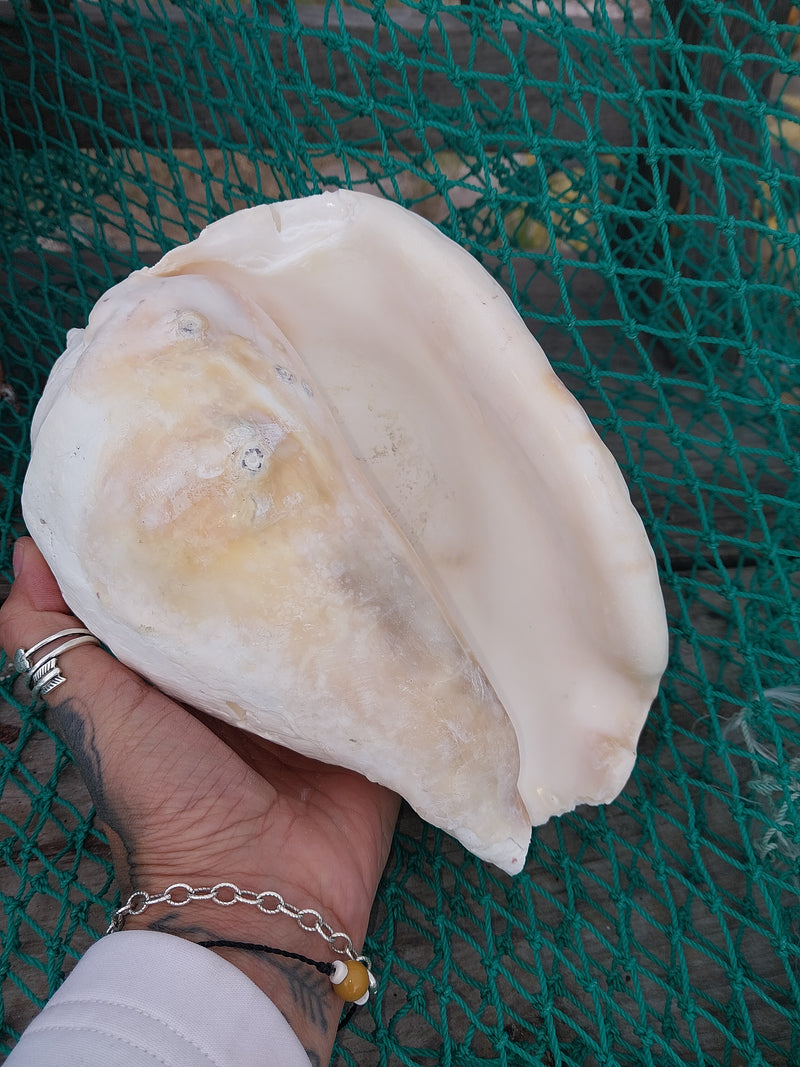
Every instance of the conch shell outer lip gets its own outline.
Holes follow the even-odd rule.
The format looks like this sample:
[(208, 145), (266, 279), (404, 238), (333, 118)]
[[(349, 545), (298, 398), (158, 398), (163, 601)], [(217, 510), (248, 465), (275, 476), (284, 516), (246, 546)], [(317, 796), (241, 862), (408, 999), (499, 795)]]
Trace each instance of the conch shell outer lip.
[[(72, 609), (124, 660), (176, 696), (310, 754), (352, 767), (397, 789), (427, 818), (459, 837), (472, 850), (514, 874), (523, 866), (530, 827), (583, 803), (611, 802), (630, 776), (639, 735), (667, 662), (666, 620), (653, 553), (618, 467), (501, 288), (470, 255), (419, 217), (375, 196), (341, 191), (237, 212), (113, 288), (96, 304), (85, 331), (71, 331), (36, 412), (22, 507), (29, 529), (46, 555)], [(358, 754), (292, 705), (292, 687), (303, 686), (301, 703), (323, 716), (331, 711), (308, 680), (318, 671), (333, 687), (351, 685), (300, 635), (318, 593), (328, 590), (336, 601), (315, 631), (363, 666), (379, 649), (374, 678), (339, 716), (350, 732), (369, 719)], [(252, 618), (248, 638), (288, 649), (292, 665), (268, 654), (250, 692), (237, 690), (244, 664), (230, 650), (244, 631), (236, 613), (254, 575), (270, 587), (263, 618)], [(381, 699), (381, 670), (401, 695), (411, 673), (419, 675), (408, 722), (385, 743), (368, 707)], [(214, 589), (230, 620), (195, 618), (195, 641), (217, 642), (221, 656), (193, 658), (177, 631)], [(445, 773), (425, 782), (411, 769), (420, 750), (446, 733), (454, 798)], [(203, 529), (192, 559), (153, 557), (161, 537), (186, 536)], [(292, 548), (275, 549), (267, 572), (257, 545), (277, 531), (292, 533)], [(184, 591), (158, 604), (170, 567), (188, 567)], [(271, 576), (296, 574), (303, 590), (291, 604)], [(339, 644), (335, 636), (346, 622), (367, 636)], [(138, 528), (138, 548), (125, 534), (125, 521)], [(323, 536), (310, 519), (339, 525)], [(120, 603), (138, 594), (140, 602), (126, 614)], [(140, 501), (125, 520), (125, 500)]]

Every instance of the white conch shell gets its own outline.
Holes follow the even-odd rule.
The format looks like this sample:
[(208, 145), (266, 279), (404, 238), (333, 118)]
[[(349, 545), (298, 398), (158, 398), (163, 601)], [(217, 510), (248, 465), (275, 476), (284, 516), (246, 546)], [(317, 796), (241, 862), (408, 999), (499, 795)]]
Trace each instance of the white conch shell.
[(23, 513), (74, 612), (122, 659), (171, 695), (301, 752), (351, 768), (400, 792), (426, 818), (512, 874), (523, 867), (532, 826), (582, 803), (610, 802), (625, 784), (634, 762), (637, 740), (666, 662), (666, 623), (653, 554), (616, 464), (497, 284), (467, 253), (411, 212), (366, 194), (339, 192), (237, 212), (105, 293), (54, 368), (34, 418), (32, 457), (24, 488)]

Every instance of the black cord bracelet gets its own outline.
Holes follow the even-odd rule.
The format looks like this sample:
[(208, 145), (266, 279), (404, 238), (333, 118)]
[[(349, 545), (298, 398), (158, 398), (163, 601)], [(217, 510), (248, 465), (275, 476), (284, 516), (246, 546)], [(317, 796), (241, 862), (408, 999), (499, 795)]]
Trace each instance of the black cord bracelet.
[[(330, 962), (318, 961), (308, 958), (301, 954), (261, 944), (222, 939), (208, 940), (197, 942), (201, 946), (211, 949), (224, 947), (273, 954), (298, 961), (313, 967), (319, 972), (333, 980), (337, 970), (336, 965)], [(360, 1005), (352, 1001), (336, 1028), (338, 1033), (351, 1019)]]
[(357, 1007), (365, 1004), (377, 986), (368, 957), (356, 954), (349, 935), (334, 930), (315, 909), (296, 907), (286, 902), (278, 891), (268, 890), (259, 893), (241, 889), (231, 882), (220, 882), (213, 886), (194, 888), (185, 883), (174, 883), (162, 892), (151, 894), (143, 890), (135, 890), (114, 913), (105, 934), (123, 929), (127, 917), (141, 915), (149, 906), (165, 904), (174, 907), (183, 907), (191, 901), (210, 901), (225, 907), (237, 904), (254, 906), (263, 914), (269, 916), (281, 914), (295, 920), (303, 931), (321, 936), (335, 952), (346, 957), (327, 964), (296, 953), (261, 944), (223, 939), (206, 940), (197, 944), (207, 948), (226, 947), (275, 954), (310, 965), (330, 979), (335, 995), (351, 1006), (339, 1024), (339, 1030), (349, 1021)]

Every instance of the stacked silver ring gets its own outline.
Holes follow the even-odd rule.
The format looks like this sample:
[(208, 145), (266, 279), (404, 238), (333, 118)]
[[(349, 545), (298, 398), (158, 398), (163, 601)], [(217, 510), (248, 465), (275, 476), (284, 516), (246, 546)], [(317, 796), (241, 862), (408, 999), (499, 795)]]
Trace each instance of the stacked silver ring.
[[(14, 657), (14, 667), (18, 673), (24, 673), (27, 684), (34, 696), (45, 696), (66, 680), (59, 667), (57, 657), (69, 650), (84, 644), (100, 644), (99, 640), (86, 628), (70, 628), (62, 630), (39, 642), (26, 651), (17, 648)], [(45, 654), (35, 662), (31, 662), (31, 655), (58, 641), (63, 638), (71, 638)]]

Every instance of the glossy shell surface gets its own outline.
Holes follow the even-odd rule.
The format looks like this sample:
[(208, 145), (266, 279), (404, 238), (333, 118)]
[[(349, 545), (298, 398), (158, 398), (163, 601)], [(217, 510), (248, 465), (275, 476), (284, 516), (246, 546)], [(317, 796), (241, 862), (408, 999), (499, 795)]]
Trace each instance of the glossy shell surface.
[(76, 614), (124, 661), (172, 695), (242, 727), (323, 760), (350, 767), (400, 792), (422, 816), (459, 838), (473, 852), (515, 874), (524, 864), (531, 827), (580, 804), (612, 801), (630, 776), (638, 738), (666, 663), (666, 622), (653, 554), (619, 469), (502, 290), (466, 252), (411, 212), (366, 194), (339, 192), (237, 212), (114, 287), (99, 300), (84, 330), (72, 330), (36, 411), (23, 502), (25, 518)]

